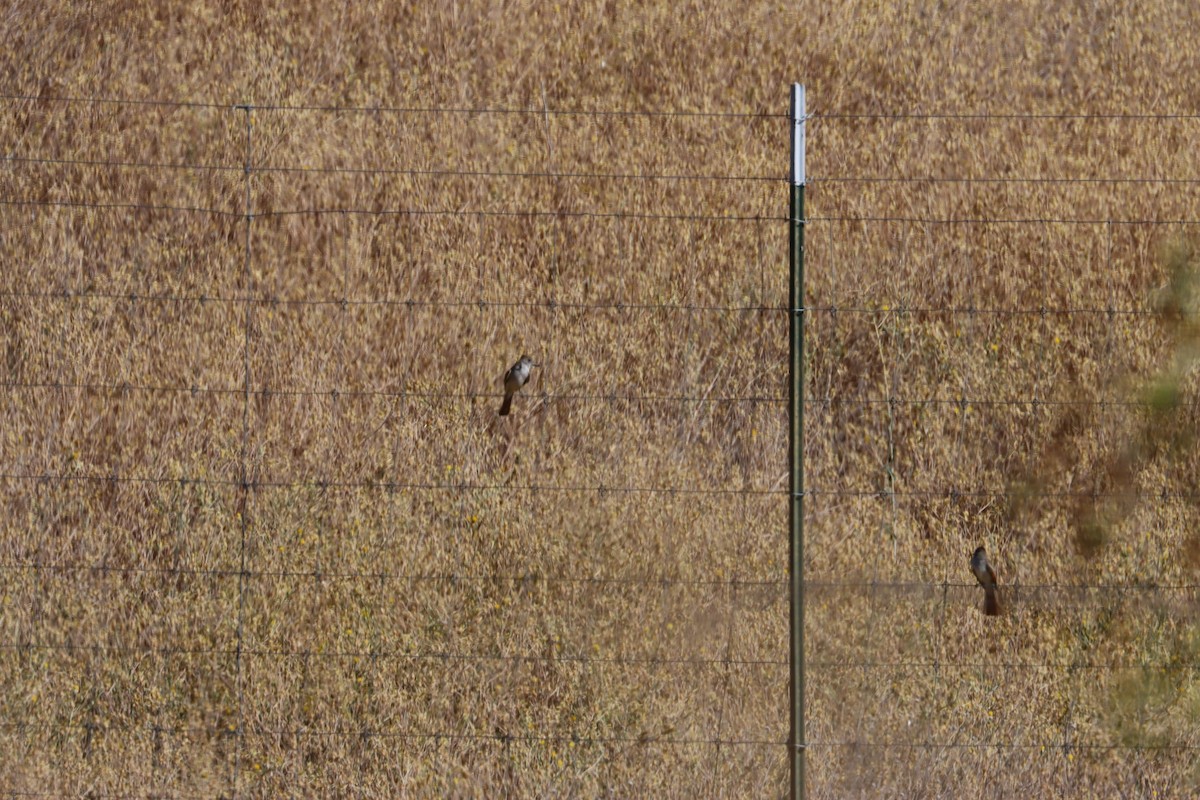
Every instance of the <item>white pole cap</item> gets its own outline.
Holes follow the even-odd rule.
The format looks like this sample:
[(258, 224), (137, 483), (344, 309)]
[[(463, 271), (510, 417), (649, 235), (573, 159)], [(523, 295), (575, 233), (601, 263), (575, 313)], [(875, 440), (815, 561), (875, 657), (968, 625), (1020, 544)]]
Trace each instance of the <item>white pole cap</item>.
[(805, 87), (800, 84), (792, 84), (791, 117), (793, 123), (792, 144), (793, 157), (791, 181), (793, 185), (804, 185), (806, 181), (805, 168), (805, 148), (806, 106)]

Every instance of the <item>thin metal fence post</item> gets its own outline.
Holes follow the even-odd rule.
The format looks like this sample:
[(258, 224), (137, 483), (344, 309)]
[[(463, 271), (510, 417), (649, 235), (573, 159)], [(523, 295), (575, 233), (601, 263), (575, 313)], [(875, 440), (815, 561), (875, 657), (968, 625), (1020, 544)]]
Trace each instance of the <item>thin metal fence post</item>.
[(240, 797), (240, 782), (241, 762), (244, 740), (244, 680), (243, 655), (245, 603), (247, 571), (246, 550), (251, 499), (251, 487), (248, 464), (249, 448), (249, 414), (251, 379), (251, 345), (252, 309), (251, 288), (252, 224), (254, 220), (251, 183), (253, 168), (252, 132), (253, 128), (253, 105), (244, 104), (233, 107), (245, 113), (245, 160), (244, 171), (245, 193), (245, 241), (243, 278), (244, 330), (244, 354), (243, 418), (240, 463), (240, 533), (235, 664), (237, 703), (236, 743), (231, 786), (233, 799)]
[(790, 796), (793, 800), (803, 800), (805, 793), (805, 761), (804, 704), (805, 690), (804, 661), (804, 587), (803, 562), (804, 483), (804, 263), (805, 118), (806, 114), (805, 90), (802, 85), (793, 84), (791, 100), (792, 137), (792, 156), (789, 235), (790, 275), (789, 353), (790, 357), (789, 378), (790, 544), (789, 548), (790, 614), (790, 734), (789, 738)]

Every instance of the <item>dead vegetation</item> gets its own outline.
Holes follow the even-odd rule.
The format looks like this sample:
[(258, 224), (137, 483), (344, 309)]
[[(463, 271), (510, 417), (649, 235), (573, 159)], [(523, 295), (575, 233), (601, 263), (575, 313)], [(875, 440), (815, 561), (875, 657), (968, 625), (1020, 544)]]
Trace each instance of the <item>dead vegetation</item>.
[[(3, 17), (0, 186), (3, 532), (0, 542), (0, 789), (20, 793), (177, 796), (776, 797), (785, 787), (786, 692), (786, 188), (780, 180), (686, 180), (669, 176), (785, 176), (788, 85), (809, 86), (808, 379), (809, 776), (812, 797), (1192, 796), (1197, 782), (1197, 510), (1193, 183), (1197, 176), (1194, 12), (1160, 5), (1099, 11), (1062, 3), (918, 10), (861, 3), (634, 10), (613, 3), (168, 7), (138, 1), (111, 5), (13, 4)], [(1007, 615), (986, 620), (966, 559), (982, 543), (995, 562)], [(544, 364), (505, 420), (496, 418), (503, 370), (523, 351)], [(197, 102), (193, 105), (88, 102), (72, 96)]]

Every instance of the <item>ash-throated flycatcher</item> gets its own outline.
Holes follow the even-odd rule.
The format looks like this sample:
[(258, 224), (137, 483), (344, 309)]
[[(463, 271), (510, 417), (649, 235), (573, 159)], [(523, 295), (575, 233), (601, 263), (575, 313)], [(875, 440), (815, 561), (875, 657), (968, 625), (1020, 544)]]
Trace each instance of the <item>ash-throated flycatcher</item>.
[(997, 595), (997, 582), (995, 573), (987, 559), (985, 548), (981, 546), (976, 549), (970, 560), (970, 569), (985, 592), (985, 614), (991, 616), (1000, 615), (1000, 607)]
[(499, 410), (499, 416), (505, 416), (509, 414), (514, 394), (529, 381), (532, 367), (539, 366), (527, 355), (522, 355), (520, 359), (508, 370), (504, 377), (505, 398)]

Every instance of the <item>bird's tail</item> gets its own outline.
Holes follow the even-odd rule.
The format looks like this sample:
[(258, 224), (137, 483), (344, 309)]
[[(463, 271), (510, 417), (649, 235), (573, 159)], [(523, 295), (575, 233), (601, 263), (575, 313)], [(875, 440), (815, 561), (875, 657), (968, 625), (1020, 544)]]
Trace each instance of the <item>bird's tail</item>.
[(1000, 606), (995, 585), (985, 587), (985, 614), (989, 616), (998, 616), (1000, 613)]
[(506, 416), (510, 413), (513, 397), (513, 393), (507, 393), (501, 406), (498, 412), (500, 416)]

